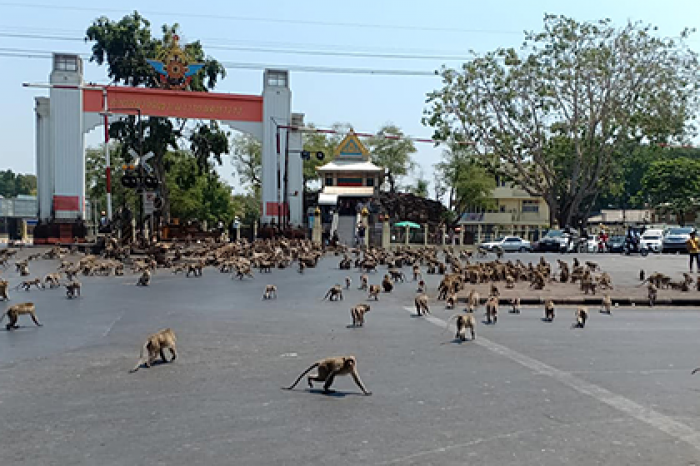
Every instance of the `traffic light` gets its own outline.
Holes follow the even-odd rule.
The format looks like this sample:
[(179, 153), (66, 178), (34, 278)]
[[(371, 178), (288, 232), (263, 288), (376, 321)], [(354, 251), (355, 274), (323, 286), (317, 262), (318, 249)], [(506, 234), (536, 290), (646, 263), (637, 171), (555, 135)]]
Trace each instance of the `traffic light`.
[(159, 183), (156, 177), (148, 175), (146, 175), (143, 179), (143, 183), (144, 187), (148, 190), (154, 190), (158, 188)]
[(301, 153), (301, 158), (304, 160), (310, 160), (310, 156), (311, 156), (310, 152), (306, 150), (302, 150)]
[(322, 151), (317, 151), (315, 155), (316, 155), (316, 157), (319, 161), (324, 159), (325, 155)]

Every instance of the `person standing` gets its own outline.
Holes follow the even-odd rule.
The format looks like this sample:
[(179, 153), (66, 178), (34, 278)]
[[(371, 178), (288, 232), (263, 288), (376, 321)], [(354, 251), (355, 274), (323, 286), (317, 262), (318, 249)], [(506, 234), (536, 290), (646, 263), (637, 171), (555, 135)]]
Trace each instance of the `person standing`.
[(686, 245), (689, 255), (689, 266), (691, 274), (693, 271), (693, 263), (695, 260), (696, 268), (700, 273), (700, 241), (697, 237), (697, 233), (694, 229), (690, 234), (690, 238), (686, 241)]

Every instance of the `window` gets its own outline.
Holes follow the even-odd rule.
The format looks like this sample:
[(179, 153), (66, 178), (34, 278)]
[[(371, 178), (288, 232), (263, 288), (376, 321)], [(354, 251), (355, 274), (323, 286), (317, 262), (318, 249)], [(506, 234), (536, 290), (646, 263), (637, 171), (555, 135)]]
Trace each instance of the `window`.
[(373, 182), (375, 181), (374, 178), (367, 178), (366, 181), (366, 186), (371, 187), (373, 187), (375, 183)]
[(520, 238), (514, 237), (508, 237), (510, 238), (506, 238), (506, 242), (511, 242), (513, 243), (520, 242)]
[(539, 200), (523, 200), (522, 203), (522, 212), (524, 213), (529, 212), (534, 213), (538, 213), (539, 211)]
[(269, 70), (267, 72), (267, 84), (270, 86), (283, 87), (287, 87), (287, 72), (283, 71)]
[(506, 206), (504, 205), (500, 205), (499, 208), (500, 213), (505, 213), (506, 211)]
[(326, 177), (325, 180), (325, 185), (328, 186), (333, 186), (333, 178), (331, 177)]
[(74, 55), (55, 55), (54, 62), (54, 69), (58, 71), (78, 71), (78, 57)]

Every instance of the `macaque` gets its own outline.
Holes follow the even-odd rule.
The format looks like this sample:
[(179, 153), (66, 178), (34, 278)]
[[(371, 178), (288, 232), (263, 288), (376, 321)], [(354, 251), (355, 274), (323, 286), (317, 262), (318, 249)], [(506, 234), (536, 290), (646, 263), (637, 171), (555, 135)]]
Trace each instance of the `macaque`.
[(262, 296), (263, 300), (276, 299), (277, 297), (277, 287), (274, 285), (270, 284), (266, 285), (263, 295)]
[(424, 293), (426, 289), (426, 285), (424, 280), (421, 279), (418, 284), (417, 291), (417, 293)]
[(413, 275), (413, 281), (417, 281), (422, 278), (422, 274), (421, 273), (420, 268), (418, 265), (414, 265), (412, 269)]
[(336, 357), (323, 359), (313, 364), (299, 376), (295, 382), (290, 386), (282, 389), (290, 390), (294, 388), (303, 377), (316, 367), (318, 372), (314, 375), (309, 375), (307, 379), (309, 387), (313, 389), (313, 382), (324, 382), (323, 392), (327, 394), (335, 392), (331, 388), (336, 376), (351, 375), (357, 385), (365, 395), (369, 396), (371, 393), (366, 389), (359, 376), (356, 359), (354, 356), (346, 356), (342, 357)]
[(384, 290), (385, 293), (390, 293), (393, 289), (393, 283), (390, 278), (389, 275), (385, 275), (383, 280), (382, 282), (382, 286)]
[(428, 314), (431, 314), (429, 309), (428, 302), (428, 297), (424, 292), (415, 297), (414, 303), (416, 308), (417, 315), (420, 316)]
[(496, 296), (492, 296), (487, 299), (486, 305), (486, 312), (487, 324), (497, 324), (498, 314), (499, 301)]
[(42, 289), (42, 287), (41, 280), (38, 278), (34, 278), (36, 279), (22, 281), (16, 288), (17, 289), (21, 288), (25, 291), (29, 291), (32, 286), (34, 286), (38, 289)]
[(177, 358), (176, 343), (176, 337), (174, 333), (169, 327), (158, 332), (148, 336), (141, 350), (140, 358), (135, 367), (129, 372), (134, 372), (138, 371), (141, 365), (145, 363), (146, 367), (150, 368), (152, 364), (156, 359), (159, 354), (163, 361), (168, 363), (165, 353), (165, 349), (169, 349), (172, 356), (170, 362), (172, 362)]
[(648, 286), (648, 292), (649, 306), (652, 307), (654, 306), (658, 296), (658, 289), (653, 283), (649, 283)]
[(138, 286), (148, 286), (150, 285), (151, 277), (151, 272), (148, 270), (144, 270), (142, 273), (141, 277), (139, 279), (136, 284)]
[(35, 311), (35, 307), (34, 303), (22, 303), (9, 307), (0, 317), (0, 324), (4, 319), (6, 315), (9, 319), (9, 321), (5, 328), (9, 331), (19, 328), (17, 322), (20, 315), (28, 314), (36, 325), (37, 326), (43, 326), (37, 319)]
[(600, 312), (603, 313), (607, 313), (605, 314), (611, 315), (612, 300), (607, 292), (602, 299), (601, 308)]
[(68, 299), (72, 299), (81, 295), (81, 283), (75, 280), (66, 284), (65, 283), (66, 291), (66, 295)]
[(545, 320), (549, 322), (552, 322), (555, 316), (555, 309), (553, 299), (552, 301), (551, 299), (546, 302), (545, 307)]
[(521, 313), (521, 309), (520, 298), (515, 297), (517, 298), (512, 298), (510, 302), (511, 306), (511, 308), (510, 313), (515, 314), (519, 314)]
[(588, 309), (585, 307), (578, 307), (575, 313), (575, 322), (572, 327), (577, 328), (584, 328), (588, 317)]
[(379, 296), (381, 291), (381, 289), (379, 285), (370, 285), (369, 288), (369, 294), (368, 299), (374, 298), (377, 302), (379, 300)]
[(359, 289), (362, 290), (367, 290), (368, 288), (368, 275), (366, 274), (362, 274), (360, 277), (360, 285)]
[(457, 301), (457, 297), (455, 293), (451, 293), (447, 298), (446, 301), (446, 306), (445, 304), (446, 309), (454, 309), (456, 305)]
[(468, 311), (469, 312), (475, 312), (477, 309), (480, 303), (480, 298), (479, 293), (472, 289), (467, 299)]
[(342, 288), (340, 285), (336, 284), (328, 290), (327, 294), (325, 295), (323, 299), (327, 299), (331, 301), (343, 300), (343, 295)]
[(464, 314), (457, 314), (453, 316), (448, 320), (456, 319), (456, 326), (457, 330), (454, 338), (462, 341), (466, 341), (466, 330), (469, 329), (471, 334), (471, 341), (475, 340), (476, 336), (476, 320), (473, 313), (468, 313)]
[(345, 288), (348, 289), (349, 289), (352, 283), (352, 281), (351, 277), (347, 276), (345, 278)]
[(364, 323), (365, 314), (370, 312), (370, 305), (366, 304), (359, 304), (351, 308), (351, 315), (353, 322), (352, 326), (358, 326), (363, 327)]
[(0, 279), (0, 297), (4, 300), (9, 300), (8, 287), (9, 289), (9, 282), (5, 280)]

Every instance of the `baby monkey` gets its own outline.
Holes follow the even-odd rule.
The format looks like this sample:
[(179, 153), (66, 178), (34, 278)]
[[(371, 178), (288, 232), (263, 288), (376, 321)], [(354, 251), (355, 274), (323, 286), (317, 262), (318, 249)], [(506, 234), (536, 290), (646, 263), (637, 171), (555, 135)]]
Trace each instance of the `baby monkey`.
[(262, 296), (263, 300), (276, 299), (277, 297), (277, 287), (274, 285), (270, 284), (266, 285), (263, 295)]
[(135, 285), (140, 286), (148, 286), (150, 285), (151, 277), (151, 272), (148, 270), (144, 270), (141, 276)]
[(572, 326), (572, 328), (585, 328), (585, 325), (588, 318), (588, 309), (585, 307), (578, 307), (575, 313), (575, 322)]
[(313, 389), (313, 382), (324, 382), (323, 392), (327, 394), (336, 392), (330, 388), (336, 376), (340, 376), (351, 375), (358, 386), (366, 396), (372, 395), (365, 387), (359, 376), (357, 369), (356, 357), (351, 356), (335, 357), (320, 360), (313, 364), (299, 376), (291, 386), (287, 387), (283, 387), (283, 389), (290, 390), (294, 388), (305, 375), (316, 367), (318, 372), (314, 375), (309, 375), (307, 379), (309, 387)]
[(352, 281), (351, 277), (347, 276), (345, 278), (345, 288), (348, 289), (349, 289), (352, 283)]
[(516, 297), (517, 298), (513, 298), (510, 300), (511, 308), (510, 313), (515, 314), (519, 314), (521, 313), (521, 309), (520, 298)]

